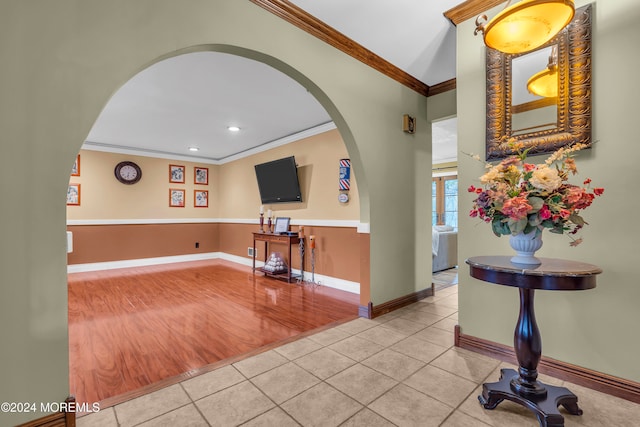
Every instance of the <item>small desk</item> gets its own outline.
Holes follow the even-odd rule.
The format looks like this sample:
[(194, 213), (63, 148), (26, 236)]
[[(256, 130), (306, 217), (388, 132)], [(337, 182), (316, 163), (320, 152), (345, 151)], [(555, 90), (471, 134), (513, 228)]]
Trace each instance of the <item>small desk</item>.
[[(255, 274), (256, 269), (264, 273), (265, 275), (285, 280), (289, 283), (291, 283), (293, 279), (297, 279), (298, 276), (292, 275), (292, 268), (291, 264), (292, 260), (292, 246), (299, 243), (300, 239), (297, 234), (293, 235), (284, 235), (269, 233), (257, 232), (253, 232), (253, 270)], [(273, 273), (260, 268), (256, 268), (255, 261), (256, 245), (256, 241), (264, 241), (264, 262), (267, 262), (269, 254), (269, 243), (279, 243), (287, 245), (288, 250), (287, 269), (287, 273)], [(302, 265), (304, 265), (304, 255), (303, 253)]]
[(577, 404), (577, 397), (566, 388), (547, 385), (537, 381), (537, 368), (542, 352), (541, 336), (535, 319), (534, 306), (534, 290), (583, 290), (596, 288), (596, 275), (603, 272), (599, 267), (585, 263), (556, 259), (540, 258), (542, 263), (536, 266), (510, 263), (510, 256), (479, 256), (470, 258), (465, 261), (470, 267), (470, 275), (476, 279), (497, 284), (519, 288), (520, 300), (520, 311), (514, 334), (514, 346), (520, 370), (502, 369), (499, 382), (483, 384), (482, 395), (477, 397), (485, 409), (493, 409), (505, 399), (521, 404), (536, 414), (541, 427), (564, 426), (564, 419), (557, 409), (562, 404), (572, 415), (581, 415), (582, 411)]

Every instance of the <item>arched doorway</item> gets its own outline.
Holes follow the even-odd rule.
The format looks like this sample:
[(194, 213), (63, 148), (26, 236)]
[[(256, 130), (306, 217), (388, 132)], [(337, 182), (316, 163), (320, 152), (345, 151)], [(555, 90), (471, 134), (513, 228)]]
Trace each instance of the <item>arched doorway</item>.
[[(221, 88), (239, 90), (242, 85), (249, 85), (251, 80), (257, 80), (265, 74), (270, 72), (281, 73), (262, 63), (249, 59), (244, 59), (238, 63), (237, 55), (228, 53), (231, 47), (209, 46), (200, 46), (198, 52), (187, 48), (186, 52), (177, 52), (173, 57), (165, 57), (136, 75), (115, 93), (101, 114), (83, 148), (82, 154), (83, 164), (82, 173), (73, 177), (71, 188), (78, 192), (82, 187), (84, 203), (68, 203), (68, 221), (75, 240), (74, 251), (70, 256), (70, 271), (83, 271), (118, 268), (124, 266), (147, 265), (174, 261), (178, 258), (186, 260), (212, 256), (212, 251), (218, 252), (216, 256), (240, 262), (247, 261), (236, 259), (243, 255), (233, 248), (241, 244), (237, 242), (210, 242), (206, 236), (217, 234), (220, 239), (228, 239), (235, 234), (250, 235), (243, 231), (237, 231), (241, 228), (238, 224), (230, 231), (211, 229), (211, 222), (221, 222), (217, 228), (230, 228), (230, 222), (243, 223), (246, 217), (255, 214), (259, 203), (255, 197), (237, 197), (243, 193), (254, 196), (255, 191), (234, 183), (251, 181), (240, 169), (252, 174), (251, 165), (247, 164), (247, 156), (253, 163), (282, 155), (282, 142), (285, 138), (279, 138), (273, 143), (257, 142), (255, 148), (244, 146), (238, 141), (224, 141), (225, 144), (235, 143), (242, 146), (220, 160), (208, 158), (202, 155), (187, 156), (177, 149), (195, 145), (205, 152), (214, 153), (225, 149), (211, 142), (207, 137), (215, 141), (215, 137), (206, 136), (199, 140), (195, 137), (190, 137), (188, 144), (175, 142), (183, 135), (195, 135), (193, 128), (198, 120), (211, 127), (210, 122), (216, 122), (215, 114), (224, 115), (221, 111), (230, 109), (229, 105), (238, 102), (236, 98), (220, 99)], [(127, 387), (137, 388), (146, 385), (145, 380), (154, 381), (158, 379), (157, 375), (145, 374), (144, 354), (138, 354), (131, 349), (138, 346), (134, 342), (146, 342), (144, 352), (155, 352), (157, 357), (161, 359), (162, 352), (173, 345), (173, 340), (155, 349), (149, 343), (161, 340), (162, 336), (176, 332), (171, 330), (166, 331), (149, 329), (138, 338), (134, 336), (129, 337), (131, 345), (125, 344), (130, 350), (115, 350), (124, 346), (117, 341), (109, 341), (109, 337), (101, 337), (106, 328), (92, 329), (83, 325), (96, 325), (94, 317), (90, 315), (81, 316), (76, 313), (88, 312), (91, 304), (86, 305), (83, 309), (78, 309), (76, 298), (81, 298), (75, 288), (80, 287), (90, 288), (89, 283), (96, 284), (96, 280), (91, 279), (79, 285), (76, 278), (70, 282), (70, 325), (71, 393), (83, 401), (88, 400), (93, 401), (105, 397), (112, 398), (113, 390), (130, 391)], [(316, 145), (311, 149), (299, 146), (294, 151), (302, 161), (302, 177), (306, 186), (304, 194), (306, 200), (313, 200), (298, 206), (268, 206), (278, 210), (278, 215), (293, 216), (294, 220), (302, 216), (304, 224), (311, 227), (324, 240), (321, 227), (309, 222), (304, 222), (304, 217), (328, 221), (333, 221), (333, 215), (343, 215), (347, 205), (327, 209), (332, 203), (338, 206), (335, 195), (322, 189), (331, 178), (338, 179), (335, 175), (317, 175), (326, 171), (328, 163), (336, 167), (338, 159), (349, 156), (345, 149), (341, 150), (335, 147), (336, 141), (344, 146), (344, 140), (333, 135), (336, 131), (322, 124), (313, 127), (318, 132), (332, 135), (325, 137), (312, 135), (305, 126), (292, 137), (291, 130), (284, 131), (290, 145), (299, 144), (302, 139), (315, 138), (313, 142), (305, 143)], [(255, 85), (244, 97), (251, 95), (250, 103), (239, 108), (241, 112), (236, 111), (230, 115), (241, 117), (241, 113), (248, 117), (254, 117), (255, 123), (248, 119), (237, 124), (257, 132), (261, 123), (264, 128), (263, 134), (269, 134), (269, 126), (271, 120), (279, 120), (290, 121), (282, 111), (271, 119), (257, 116), (265, 115), (266, 101), (258, 98), (259, 85)], [(123, 185), (115, 180), (111, 170), (113, 166), (125, 162), (135, 164), (143, 175), (141, 180), (132, 185)], [(228, 354), (215, 348), (210, 349), (202, 348), (198, 345), (198, 349), (178, 348), (171, 352), (177, 357), (184, 356), (190, 359), (183, 362), (190, 372), (204, 367), (202, 357), (194, 357), (193, 353)], [(120, 330), (122, 336), (129, 335), (123, 332), (129, 328), (117, 318), (124, 315), (131, 316), (135, 310), (132, 305), (122, 314), (116, 309), (110, 313), (106, 311), (101, 315), (100, 324), (104, 324), (108, 317), (116, 316), (108, 321), (111, 331)], [(347, 243), (349, 239), (340, 237), (341, 231), (332, 230), (330, 238), (339, 241), (343, 250), (353, 258), (352, 263), (359, 260), (359, 244), (351, 238), (352, 244)], [(185, 120), (177, 133), (162, 145), (160, 140), (165, 139), (162, 133), (154, 134), (154, 126), (162, 127), (164, 133), (173, 131), (165, 123), (178, 115), (183, 115)], [(182, 193), (187, 202), (175, 210), (172, 205), (166, 206), (166, 192), (168, 188)], [(204, 209), (200, 206), (191, 205), (191, 192), (204, 191), (212, 195)], [(225, 82), (215, 89), (206, 86), (203, 81), (197, 82), (197, 76), (190, 76), (188, 67), (199, 67), (196, 72), (206, 80), (215, 79)], [(208, 101), (197, 97), (198, 91), (207, 92), (217, 107), (203, 114), (197, 109)], [(197, 168), (207, 171), (209, 177), (204, 187), (201, 183), (192, 184), (191, 170)], [(117, 382), (130, 376), (117, 370), (137, 370), (131, 365), (140, 362), (140, 375), (126, 384), (115, 386)], [(196, 247), (209, 248), (209, 252), (188, 250), (189, 242), (183, 239), (178, 228), (195, 236), (192, 239), (197, 240)], [(358, 188), (352, 179), (354, 185), (351, 202), (352, 222), (358, 222)], [(151, 76), (152, 83), (140, 83), (148, 74), (157, 75), (162, 66), (168, 78), (154, 80)], [(85, 351), (100, 352), (102, 360), (91, 362), (80, 356)], [(134, 119), (151, 126), (147, 131), (143, 126), (132, 126), (129, 135), (121, 129)], [(171, 175), (167, 182), (165, 177), (167, 167), (181, 170), (181, 178), (175, 180)], [(270, 81), (262, 81), (261, 85), (272, 86), (280, 85), (282, 77), (274, 75)], [(128, 292), (128, 288), (117, 283), (116, 274), (107, 273), (114, 284), (120, 287), (120, 293)], [(91, 336), (95, 345), (86, 345), (83, 350), (80, 336)], [(108, 298), (102, 288), (91, 286), (98, 298)], [(165, 380), (169, 377), (184, 373), (166, 369), (166, 376), (159, 379)], [(330, 260), (332, 271), (336, 271), (335, 264), (341, 262), (349, 262), (341, 258)], [(170, 91), (177, 78), (181, 79), (180, 91)], [(158, 332), (160, 339), (147, 341), (146, 336)], [(111, 134), (105, 121), (117, 126), (117, 131)], [(138, 111), (150, 109), (151, 113), (137, 118)], [(150, 134), (140, 138), (141, 142), (137, 145), (136, 132)], [(263, 98), (279, 96), (276, 91), (266, 94), (261, 94)], [(125, 91), (133, 95), (134, 100), (123, 100)], [(224, 326), (203, 322), (209, 327), (221, 328)], [(142, 296), (132, 293), (131, 300), (139, 300)], [(218, 355), (207, 361), (212, 363), (220, 360)], [(320, 150), (316, 149), (318, 144), (324, 144), (327, 148)], [(249, 71), (245, 68), (254, 68), (261, 64), (258, 71)], [(229, 61), (235, 62), (231, 70), (227, 69)], [(184, 226), (188, 221), (191, 231), (185, 231)], [(100, 383), (105, 384), (106, 390), (98, 390)], [(323, 255), (319, 252), (320, 268), (322, 267)], [(232, 340), (235, 334), (229, 333), (226, 340)], [(282, 91), (297, 89), (287, 85)], [(113, 361), (109, 361), (111, 351), (115, 352)], [(208, 64), (202, 59), (213, 59), (213, 63)], [(210, 206), (218, 209), (213, 213), (209, 213)], [(272, 146), (271, 151), (275, 154), (263, 154)], [(293, 110), (302, 110), (303, 106), (297, 105)], [(161, 325), (165, 323), (161, 318), (155, 325)], [(173, 109), (171, 103), (178, 103), (178, 108)], [(211, 218), (222, 218), (223, 221), (212, 221)], [(234, 342), (227, 342), (228, 347), (234, 347)], [(178, 60), (188, 64), (177, 66)], [(127, 104), (135, 105), (135, 109), (127, 108)], [(329, 245), (337, 246), (336, 242), (325, 242)], [(123, 282), (133, 278), (122, 277)], [(252, 335), (260, 334), (259, 328)], [(163, 91), (167, 93), (166, 98), (161, 95)], [(244, 94), (236, 94), (241, 100)], [(235, 186), (228, 190), (229, 183)], [(282, 331), (283, 336), (287, 336), (288, 332)], [(234, 78), (245, 81), (234, 82)], [(100, 381), (91, 379), (99, 376)], [(110, 115), (115, 115), (117, 119), (112, 119)], [(324, 273), (321, 268), (316, 273)], [(150, 302), (147, 308), (155, 305)], [(166, 110), (171, 110), (166, 114), (162, 114)], [(242, 163), (237, 167), (233, 166), (237, 163)], [(253, 181), (250, 187), (256, 187)], [(351, 271), (342, 271), (348, 275)], [(114, 374), (112, 380), (107, 377)], [(141, 92), (144, 96), (136, 97)], [(124, 124), (118, 127), (119, 121)], [(200, 360), (199, 365), (194, 359)], [(325, 120), (321, 115), (319, 120)], [(219, 128), (224, 123), (218, 123)], [(344, 281), (343, 277), (336, 278)], [(139, 321), (144, 323), (141, 316)], [(359, 280), (354, 284), (359, 285)]]

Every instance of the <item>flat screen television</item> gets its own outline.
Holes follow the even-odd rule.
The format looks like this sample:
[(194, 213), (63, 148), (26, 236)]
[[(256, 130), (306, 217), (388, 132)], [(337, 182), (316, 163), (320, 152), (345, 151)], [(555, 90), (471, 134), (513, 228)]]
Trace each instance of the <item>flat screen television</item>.
[(262, 204), (266, 204), (290, 202), (302, 202), (300, 187), (297, 172), (295, 156), (289, 157), (255, 165), (255, 170)]

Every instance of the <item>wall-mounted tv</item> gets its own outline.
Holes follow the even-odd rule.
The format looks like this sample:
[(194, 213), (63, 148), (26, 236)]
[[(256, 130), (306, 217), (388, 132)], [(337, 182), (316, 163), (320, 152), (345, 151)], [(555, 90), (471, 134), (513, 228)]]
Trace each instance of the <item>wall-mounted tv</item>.
[(297, 172), (295, 156), (289, 157), (255, 165), (255, 170), (262, 204), (266, 204), (290, 202), (302, 202), (300, 187)]

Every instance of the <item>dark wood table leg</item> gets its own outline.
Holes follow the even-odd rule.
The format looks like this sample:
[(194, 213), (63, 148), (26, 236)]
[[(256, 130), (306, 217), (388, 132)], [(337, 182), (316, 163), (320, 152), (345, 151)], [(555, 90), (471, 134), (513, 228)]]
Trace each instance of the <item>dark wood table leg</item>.
[(574, 415), (582, 415), (582, 411), (577, 404), (577, 397), (566, 388), (545, 385), (537, 380), (538, 373), (537, 368), (542, 353), (541, 336), (536, 322), (534, 308), (534, 289), (520, 288), (520, 312), (514, 335), (514, 346), (519, 365), (518, 372), (511, 369), (502, 369), (500, 380), (496, 383), (483, 383), (483, 393), (477, 397), (485, 409), (494, 409), (501, 402), (506, 399), (521, 404), (536, 414), (541, 427), (555, 427), (564, 426), (564, 419), (557, 409), (561, 404), (570, 413)]

